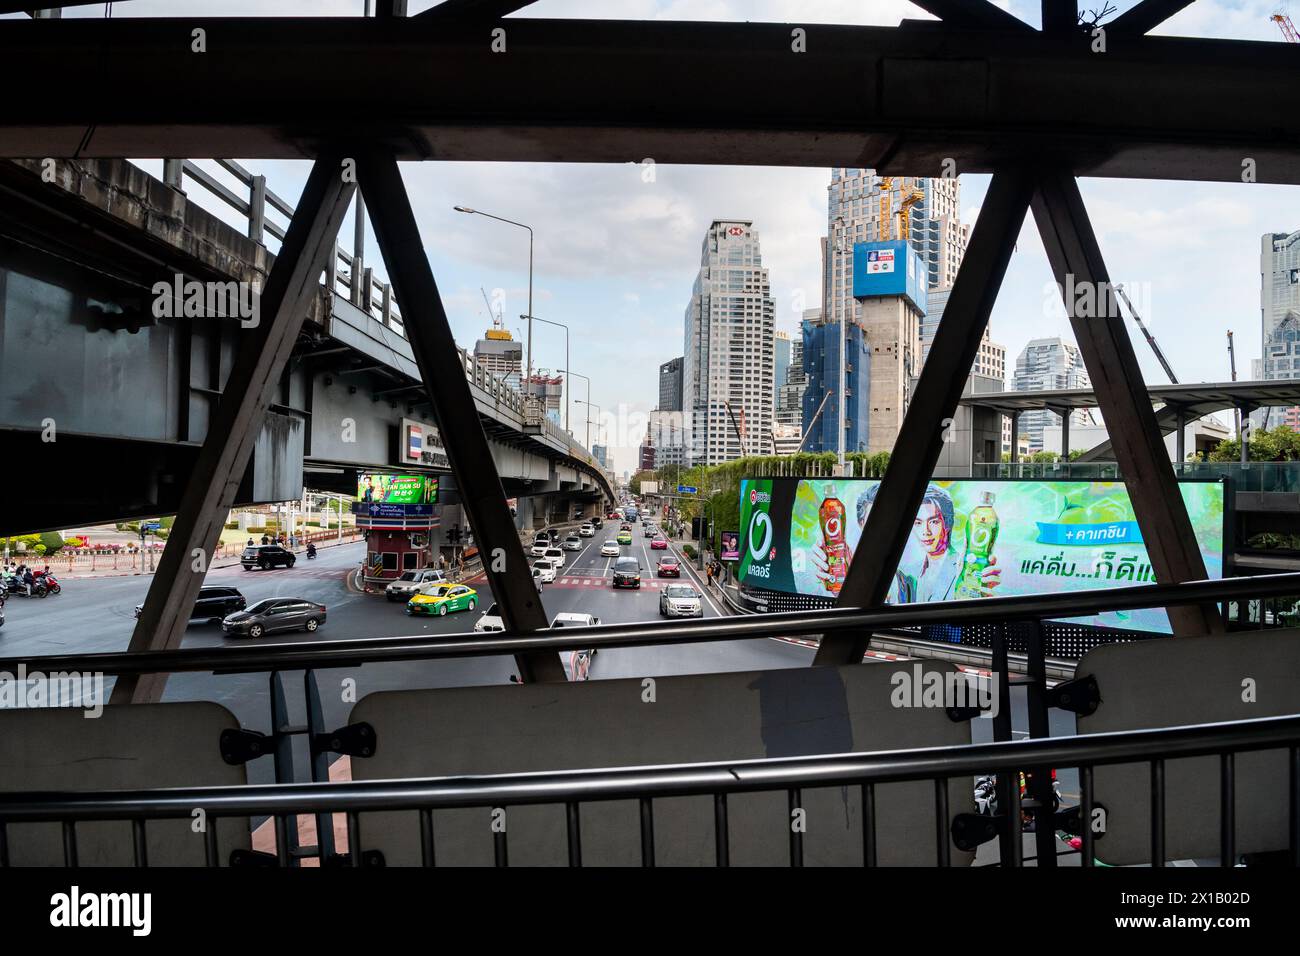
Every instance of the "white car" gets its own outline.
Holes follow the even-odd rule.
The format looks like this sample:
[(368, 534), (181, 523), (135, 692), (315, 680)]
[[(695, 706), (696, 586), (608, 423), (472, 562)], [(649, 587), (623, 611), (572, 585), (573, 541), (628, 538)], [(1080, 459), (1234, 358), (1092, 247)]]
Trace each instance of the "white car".
[(582, 541), (580, 537), (576, 535), (570, 535), (565, 538), (562, 546), (563, 550), (570, 551), (581, 551), (583, 547)]
[(558, 547), (552, 547), (545, 550), (543, 557), (553, 563), (557, 570), (564, 567), (565, 563), (565, 556), (563, 550)]
[(702, 603), (698, 592), (691, 585), (679, 584), (672, 584), (661, 591), (660, 602), (660, 615), (667, 617), (703, 617)]
[(616, 541), (611, 539), (606, 541), (602, 546), (600, 552), (602, 556), (611, 556), (618, 557), (621, 553), (620, 547)]
[(539, 538), (530, 549), (531, 556), (536, 557), (543, 557), (548, 549), (552, 546), (548, 537), (544, 540)]
[(476, 632), (504, 631), (504, 626), (503, 620), (500, 615), (498, 605), (494, 602), (481, 617), (476, 622), (473, 629)]
[(578, 533), (580, 537), (587, 538), (594, 537), (594, 532), (595, 530), (593, 526), (589, 524), (584, 524), (579, 529)]
[(555, 565), (551, 564), (550, 558), (538, 558), (533, 564), (533, 570), (542, 572), (539, 574), (535, 574), (533, 577), (544, 584), (549, 584), (555, 580)]
[(424, 585), (436, 583), (448, 583), (445, 574), (438, 569), (426, 568), (426, 569), (406, 571), (396, 580), (387, 585), (385, 589), (386, 598), (390, 601), (406, 601), (418, 591)]
[[(565, 666), (566, 676), (572, 681), (584, 681), (588, 679), (591, 665), (598, 649), (579, 649), (570, 652), (566, 657), (562, 654), (562, 662)], [(551, 625), (552, 629), (567, 627), (581, 627), (599, 625), (600, 619), (590, 614), (565, 612), (557, 614)]]

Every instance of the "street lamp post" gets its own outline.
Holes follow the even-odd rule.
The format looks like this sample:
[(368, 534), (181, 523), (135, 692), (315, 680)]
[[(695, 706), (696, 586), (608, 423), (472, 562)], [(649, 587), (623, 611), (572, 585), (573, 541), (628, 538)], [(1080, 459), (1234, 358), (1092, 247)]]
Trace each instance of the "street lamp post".
[[(598, 433), (597, 438), (599, 443), (601, 438), (600, 431), (600, 406), (590, 402), (591, 401), (577, 400), (575, 398), (574, 402), (580, 404), (584, 404), (588, 406), (588, 416), (587, 420), (588, 430), (588, 438), (589, 436), (589, 426), (592, 422), (589, 416), (592, 408), (596, 409), (597, 418), (595, 421), (598, 425)], [(590, 451), (590, 444), (587, 449)]]
[[(566, 375), (576, 375), (584, 379), (586, 383), (586, 389), (587, 401), (584, 403), (590, 406), (590, 380), (587, 376), (577, 373), (566, 368), (559, 370)], [(590, 420), (588, 416), (587, 422), (586, 437), (586, 447), (589, 452), (591, 450), (590, 439)], [(566, 348), (567, 346), (567, 327), (566, 329)], [(574, 402), (583, 403), (581, 399)]]
[[(538, 321), (562, 328), (565, 334), (566, 368), (569, 364), (569, 330), (567, 325), (557, 322), (529, 315), (530, 323), (529, 327), (531, 331), (531, 320), (535, 318)], [(566, 380), (565, 387), (565, 394), (566, 398), (565, 407), (565, 430), (569, 432), (569, 409), (571, 397), (571, 393)]]
[[(468, 207), (454, 206), (454, 210), (461, 213), (481, 215), (485, 217), (526, 229), (529, 234), (528, 306), (528, 318), (526, 352), (527, 373), (526, 382), (531, 381), (532, 365), (531, 356), (532, 334), (534, 236), (532, 227), (526, 224), (511, 220)], [(525, 399), (527, 399), (527, 389), (525, 389)]]
[[(837, 409), (838, 455), (838, 474), (842, 477), (845, 470), (846, 420), (845, 412), (847, 387), (847, 378), (846, 374), (847, 360), (846, 350), (847, 346), (846, 321), (841, 296), (835, 295), (840, 308), (839, 327), (839, 376)], [(842, 267), (843, 259), (844, 221), (843, 217), (836, 217), (836, 234), (834, 238), (833, 253), (837, 266)], [(833, 274), (831, 286), (834, 291), (837, 276)]]

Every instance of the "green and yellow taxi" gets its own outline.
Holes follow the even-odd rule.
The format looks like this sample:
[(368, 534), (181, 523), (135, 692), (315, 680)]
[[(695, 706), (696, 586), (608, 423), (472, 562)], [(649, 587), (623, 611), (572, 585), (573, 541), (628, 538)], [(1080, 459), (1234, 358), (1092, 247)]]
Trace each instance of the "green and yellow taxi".
[(630, 545), (632, 542), (632, 535), (630, 530), (619, 531), (616, 541), (620, 545)]
[(423, 614), (444, 616), (453, 611), (473, 611), (477, 605), (477, 594), (475, 590), (466, 586), (443, 583), (435, 583), (421, 588), (407, 603), (406, 610), (409, 615)]

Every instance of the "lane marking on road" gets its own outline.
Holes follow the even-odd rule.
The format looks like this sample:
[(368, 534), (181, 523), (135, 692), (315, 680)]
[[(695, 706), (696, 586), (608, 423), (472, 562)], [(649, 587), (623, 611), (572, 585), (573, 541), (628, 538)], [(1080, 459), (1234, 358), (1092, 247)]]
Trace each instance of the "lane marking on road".
[[(680, 566), (685, 567), (689, 575), (694, 581), (704, 599), (719, 617), (724, 616), (719, 608), (713, 601), (709, 595), (706, 585), (700, 579), (695, 569), (683, 554), (677, 553)], [(676, 551), (670, 544), (670, 550)]]

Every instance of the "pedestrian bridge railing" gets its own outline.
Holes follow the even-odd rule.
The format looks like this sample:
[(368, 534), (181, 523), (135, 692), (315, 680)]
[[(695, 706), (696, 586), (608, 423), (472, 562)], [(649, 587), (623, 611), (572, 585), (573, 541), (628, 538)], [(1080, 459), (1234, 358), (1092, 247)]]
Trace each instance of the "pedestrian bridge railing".
[[(972, 744), (971, 728), (990, 701), (910, 708), (891, 697), (898, 674), (948, 681), (952, 665), (916, 662), (658, 678), (658, 698), (647, 704), (645, 681), (622, 680), (381, 692), (360, 699), (343, 727), (324, 726), (312, 670), (390, 662), (637, 647), (843, 632), (951, 621), (1012, 622), (1142, 607), (1225, 601), (1300, 590), (1300, 573), (1091, 592), (659, 623), (618, 624), (521, 634), (429, 636), (0, 660), (0, 670), (115, 675), (163, 672), (271, 673), (273, 734), (246, 730), (214, 704), (110, 705), (95, 722), (72, 710), (0, 710), (0, 862), (297, 863), (305, 856), (358, 865), (485, 862), (772, 863), (937, 864), (969, 864), (995, 838), (1002, 865), (1023, 864), (1022, 822), (1035, 824), (1033, 863), (1055, 866), (1057, 833), (1076, 840), (1082, 865), (1142, 846), (1157, 866), (1172, 847), (1222, 861), (1300, 861), (1300, 632), (1284, 631), (1202, 638), (1160, 638), (1111, 647), (1090, 676), (1087, 657), (1072, 681), (1048, 688), (1032, 652), (1028, 680), (1011, 678), (995, 650), (993, 671), (1000, 708), (991, 714), (999, 743)], [(295, 733), (308, 736), (315, 782), (252, 786), (220, 769), (284, 750)], [(307, 727), (291, 726), (278, 677), (306, 669)], [(1051, 740), (1045, 732), (1047, 707), (1069, 710), (1102, 732)], [(1063, 809), (1048, 799), (1047, 775), (1057, 769), (1078, 768), (1079, 803)], [(274, 855), (249, 850), (239, 820), (267, 814), (277, 831)], [(1010, 683), (1026, 687), (1032, 740), (1010, 741)], [(229, 846), (199, 830), (192, 840), (169, 822), (196, 814), (225, 824)], [(971, 792), (976, 774), (997, 775), (998, 812), (977, 813)], [(296, 815), (315, 816), (320, 845), (296, 847)], [(331, 754), (348, 754), (353, 782), (324, 783)], [(1237, 685), (1237, 660), (1265, 689), (1256, 708)], [(1140, 784), (1109, 776), (1113, 768), (1137, 764)], [(1190, 760), (1209, 761), (1214, 770), (1186, 776)], [(335, 812), (345, 819), (336, 844), (330, 818)], [(827, 843), (826, 820), (846, 821)], [(790, 826), (806, 813), (821, 829)], [(143, 746), (153, 762), (127, 759)], [(1023, 771), (1029, 788), (1011, 785)]]

